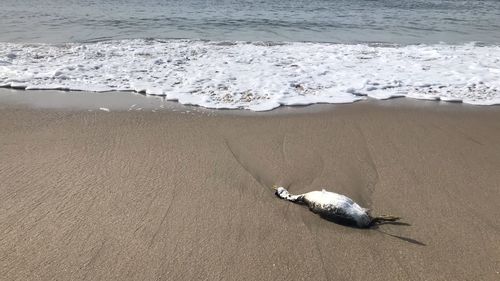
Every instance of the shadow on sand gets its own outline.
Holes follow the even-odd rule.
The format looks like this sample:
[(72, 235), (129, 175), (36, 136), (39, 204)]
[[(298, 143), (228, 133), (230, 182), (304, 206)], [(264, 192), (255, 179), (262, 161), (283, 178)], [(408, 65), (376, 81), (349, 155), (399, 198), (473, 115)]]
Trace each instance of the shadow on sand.
[(412, 238), (396, 235), (385, 232), (381, 230), (377, 228), (371, 228), (378, 232), (382, 233), (382, 234), (390, 236), (404, 241), (410, 243), (420, 246), (426, 246), (426, 244), (422, 242)]
[[(407, 226), (411, 226), (411, 224), (405, 222), (395, 221), (386, 221), (384, 222), (380, 222), (372, 225), (368, 228), (365, 229), (369, 230), (373, 230), (388, 236), (399, 239), (406, 242), (420, 246), (426, 246), (426, 244), (422, 242), (412, 238), (397, 235), (386, 232), (381, 230), (380, 227), (382, 225), (388, 225)], [(360, 228), (352, 224), (351, 222), (347, 221), (338, 220), (338, 218), (332, 218), (325, 216), (321, 216), (320, 214), (320, 217), (328, 221), (345, 226), (353, 228), (360, 229)]]

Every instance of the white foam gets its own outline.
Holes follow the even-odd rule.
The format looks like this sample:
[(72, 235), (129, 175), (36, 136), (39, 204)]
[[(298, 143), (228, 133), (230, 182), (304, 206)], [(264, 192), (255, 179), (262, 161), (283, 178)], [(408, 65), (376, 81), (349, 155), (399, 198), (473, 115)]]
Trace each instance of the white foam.
[(315, 103), (350, 103), (362, 99), (366, 96), (378, 99), (387, 99), (401, 96), (419, 99), (450, 101), (481, 105), (500, 104), (500, 47), (479, 45), (472, 43), (461, 45), (427, 45), (389, 46), (360, 44), (356, 45), (311, 43), (268, 44), (236, 42), (228, 43), (181, 40), (160, 41), (150, 40), (125, 40), (82, 44), (57, 45), (0, 43), (0, 85), (13, 88), (97, 91), (134, 91), (163, 96), (168, 100), (211, 108), (243, 108), (257, 111), (270, 110), (281, 105), (303, 105)]

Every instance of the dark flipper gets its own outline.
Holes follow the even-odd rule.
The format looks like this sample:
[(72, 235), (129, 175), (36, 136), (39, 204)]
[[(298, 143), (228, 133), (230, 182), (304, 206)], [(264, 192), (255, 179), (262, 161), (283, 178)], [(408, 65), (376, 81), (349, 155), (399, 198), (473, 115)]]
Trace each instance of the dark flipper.
[(374, 224), (378, 224), (386, 222), (394, 222), (400, 220), (401, 218), (396, 216), (386, 215), (381, 215), (379, 216), (373, 217), (371, 223)]

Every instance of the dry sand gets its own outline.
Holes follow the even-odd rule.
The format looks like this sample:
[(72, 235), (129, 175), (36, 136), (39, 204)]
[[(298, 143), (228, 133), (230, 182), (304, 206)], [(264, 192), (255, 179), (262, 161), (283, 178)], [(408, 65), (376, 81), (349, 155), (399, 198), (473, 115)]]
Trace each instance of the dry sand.
[[(396, 100), (391, 102), (361, 102), (349, 105), (331, 106), (319, 111), (311, 107), (294, 114), (188, 114), (169, 111), (145, 112), (36, 109), (8, 104), (0, 105), (0, 280), (500, 280), (500, 107), (481, 107)], [(384, 225), (376, 229), (355, 229), (326, 221), (301, 206), (277, 199), (270, 188), (274, 184), (285, 185), (293, 194), (325, 188), (351, 197), (377, 214), (387, 213), (402, 216), (408, 225)]]

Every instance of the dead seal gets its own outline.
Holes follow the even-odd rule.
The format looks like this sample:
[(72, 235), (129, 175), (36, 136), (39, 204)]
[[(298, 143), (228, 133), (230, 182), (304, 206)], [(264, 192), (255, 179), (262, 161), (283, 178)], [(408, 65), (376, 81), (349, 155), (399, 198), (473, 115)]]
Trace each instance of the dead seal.
[(372, 217), (369, 209), (363, 208), (347, 196), (324, 190), (320, 191), (314, 191), (298, 195), (291, 195), (284, 187), (275, 187), (275, 194), (279, 197), (295, 203), (307, 205), (311, 211), (318, 214), (324, 218), (338, 223), (355, 226), (361, 228), (366, 228), (385, 222), (393, 222), (399, 220), (399, 217), (385, 215)]

